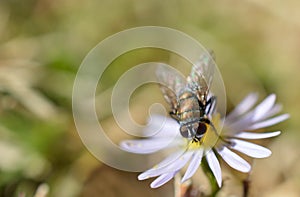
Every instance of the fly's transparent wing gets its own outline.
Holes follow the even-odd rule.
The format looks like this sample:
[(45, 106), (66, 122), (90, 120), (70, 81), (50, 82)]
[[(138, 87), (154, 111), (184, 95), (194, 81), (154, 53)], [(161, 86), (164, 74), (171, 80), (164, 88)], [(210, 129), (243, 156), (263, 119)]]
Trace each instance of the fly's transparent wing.
[(165, 99), (170, 105), (173, 110), (177, 110), (178, 103), (177, 102), (177, 98), (182, 91), (185, 87), (185, 80), (183, 76), (177, 71), (164, 64), (159, 64), (156, 70), (156, 75), (158, 80), (160, 84), (160, 88), (163, 94)]
[(199, 100), (204, 104), (205, 104), (213, 78), (214, 72), (214, 62), (215, 56), (214, 58), (214, 54), (212, 51), (208, 54), (209, 53), (203, 53), (200, 57), (197, 63), (194, 64), (192, 68), (191, 72), (187, 79), (188, 85), (189, 88), (194, 92), (195, 92), (198, 97)]

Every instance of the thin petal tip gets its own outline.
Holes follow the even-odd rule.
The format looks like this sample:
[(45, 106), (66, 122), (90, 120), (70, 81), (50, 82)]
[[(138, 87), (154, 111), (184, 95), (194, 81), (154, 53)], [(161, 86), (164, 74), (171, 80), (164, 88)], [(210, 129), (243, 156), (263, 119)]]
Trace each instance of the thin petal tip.
[(286, 113), (287, 114), (283, 114), (283, 115), (285, 118), (285, 120), (290, 118), (290, 114)]
[(218, 187), (221, 188), (222, 186), (222, 179), (221, 181), (217, 181)]
[(124, 150), (125, 148), (125, 150), (128, 149), (128, 141), (122, 141), (119, 143), (119, 147)]
[(154, 189), (159, 187), (160, 186), (152, 182), (150, 185), (151, 188)]
[(268, 96), (271, 100), (276, 100), (276, 95), (277, 94), (273, 93)]
[(243, 172), (245, 173), (249, 173), (251, 170), (251, 166), (248, 166), (250, 167)]
[(278, 131), (274, 132), (274, 133), (273, 137), (277, 136), (281, 134), (281, 131)]
[(149, 178), (151, 177), (147, 176), (143, 173), (139, 175), (138, 175), (137, 179), (141, 181), (142, 180), (144, 180)]
[(187, 177), (183, 177), (180, 182), (182, 183), (180, 184), (182, 184), (190, 179), (190, 176), (189, 178)]

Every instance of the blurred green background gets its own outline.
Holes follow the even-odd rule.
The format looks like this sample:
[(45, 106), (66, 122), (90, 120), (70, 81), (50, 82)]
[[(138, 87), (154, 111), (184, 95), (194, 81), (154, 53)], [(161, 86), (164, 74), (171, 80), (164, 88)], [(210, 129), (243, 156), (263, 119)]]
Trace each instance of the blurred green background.
[[(206, 47), (215, 50), (218, 66), (223, 76), (228, 98), (228, 109), (230, 109), (248, 93), (254, 91), (260, 93), (261, 99), (268, 94), (276, 93), (278, 102), (283, 103), (284, 111), (292, 114), (290, 119), (275, 128), (283, 131), (281, 136), (273, 140), (267, 140), (263, 142), (274, 152), (270, 159), (255, 160), (253, 171), (250, 175), (250, 196), (300, 196), (300, 190), (300, 156), (299, 142), (300, 112), (299, 107), (300, 93), (299, 89), (300, 79), (299, 75), (300, 67), (300, 22), (299, 1), (261, 1), (257, 0), (239, 1), (228, 0), (222, 1), (178, 0), (170, 1), (152, 0), (102, 1), (56, 0), (1, 0), (0, 6), (0, 196), (58, 196), (62, 197), (85, 196), (173, 196), (173, 182), (157, 190), (150, 190), (149, 181), (137, 182), (135, 173), (121, 172), (103, 165), (85, 149), (76, 131), (72, 117), (71, 101), (73, 83), (77, 70), (87, 53), (99, 42), (109, 36), (120, 31), (137, 26), (152, 25), (171, 27), (184, 32), (195, 38)], [(114, 122), (109, 110), (101, 112), (101, 105), (109, 104), (111, 88), (121, 74), (129, 68), (139, 63), (156, 60), (168, 61), (171, 57), (163, 51), (155, 50), (145, 50), (121, 57), (108, 68), (100, 82), (98, 92), (99, 115), (102, 122), (110, 131), (109, 136), (116, 140), (120, 138), (119, 129)], [(145, 87), (135, 92), (131, 104), (131, 112), (136, 121), (143, 123), (147, 115), (148, 107), (153, 100), (163, 100), (157, 87)], [(228, 181), (218, 196), (241, 195), (242, 190), (241, 183), (234, 184)], [(150, 95), (149, 88), (156, 92)], [(224, 178), (234, 179), (229, 175)]]

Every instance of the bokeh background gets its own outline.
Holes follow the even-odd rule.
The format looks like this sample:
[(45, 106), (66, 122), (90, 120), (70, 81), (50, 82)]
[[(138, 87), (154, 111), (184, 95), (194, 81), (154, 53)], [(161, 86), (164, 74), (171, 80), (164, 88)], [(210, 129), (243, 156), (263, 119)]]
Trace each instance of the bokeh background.
[[(84, 196), (173, 196), (174, 187), (172, 182), (159, 189), (153, 190), (149, 188), (149, 181), (137, 182), (137, 173), (124, 172), (109, 168), (96, 159), (86, 150), (77, 133), (72, 117), (72, 85), (81, 62), (89, 51), (100, 41), (113, 34), (132, 27), (148, 25), (166, 26), (180, 30), (195, 38), (206, 47), (214, 50), (217, 58), (217, 62), (225, 83), (229, 110), (251, 91), (258, 92), (261, 99), (271, 93), (276, 93), (278, 102), (284, 105), (283, 111), (291, 114), (291, 119), (269, 130), (279, 129), (283, 131), (281, 137), (261, 142), (273, 151), (273, 155), (267, 159), (253, 161), (253, 170), (248, 178), (250, 182), (250, 196), (300, 196), (300, 147), (299, 143), (300, 113), (299, 107), (300, 61), (300, 2), (295, 0), (281, 1), (264, 1), (254, 0), (238, 1), (230, 0), (220, 1), (180, 0), (168, 1), (152, 0), (102, 1), (56, 0), (1, 0), (0, 7), (0, 196), (59, 196), (63, 197)], [(156, 60), (168, 61), (179, 64), (175, 57), (161, 50), (145, 49), (119, 57), (107, 70), (99, 83), (97, 105), (99, 120), (107, 129), (108, 135), (114, 140), (126, 139), (112, 118), (110, 109), (100, 108), (109, 104), (112, 87), (121, 74), (138, 63)], [(131, 101), (131, 113), (137, 122), (145, 123), (148, 108), (153, 101), (163, 102), (158, 87), (149, 85), (135, 91)], [(248, 177), (224, 166), (224, 188), (219, 192), (219, 196), (242, 196), (242, 184), (240, 180)]]

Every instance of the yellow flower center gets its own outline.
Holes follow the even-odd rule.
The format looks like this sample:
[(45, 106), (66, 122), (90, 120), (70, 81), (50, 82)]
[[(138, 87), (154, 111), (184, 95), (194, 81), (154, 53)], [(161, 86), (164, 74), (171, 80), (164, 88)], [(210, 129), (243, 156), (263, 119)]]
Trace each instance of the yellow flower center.
[(212, 118), (211, 122), (215, 126), (207, 125), (207, 129), (208, 128), (205, 134), (201, 139), (200, 141), (190, 141), (188, 144), (189, 149), (197, 149), (201, 147), (202, 145), (202, 148), (209, 149), (213, 147), (217, 142), (218, 141), (221, 130), (221, 125), (220, 120), (221, 122), (220, 114), (215, 114)]

